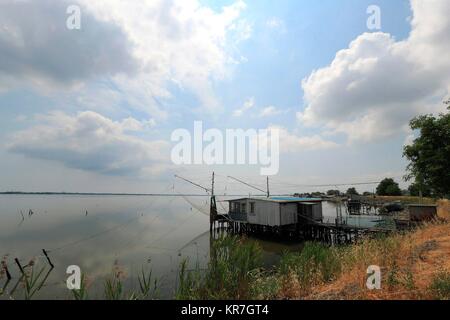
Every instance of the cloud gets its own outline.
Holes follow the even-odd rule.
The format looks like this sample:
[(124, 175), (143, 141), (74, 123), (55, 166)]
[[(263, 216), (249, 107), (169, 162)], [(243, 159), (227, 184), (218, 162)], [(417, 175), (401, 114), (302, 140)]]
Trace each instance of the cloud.
[(153, 119), (139, 121), (131, 117), (128, 117), (120, 122), (122, 130), (125, 131), (143, 131), (152, 128), (156, 126), (156, 121)]
[(229, 76), (228, 66), (239, 63), (235, 50), (237, 44), (249, 37), (250, 30), (248, 24), (239, 16), (246, 6), (244, 2), (239, 0), (217, 12), (203, 5), (197, 0), (158, 0), (136, 1), (102, 0), (94, 1), (80, 0), (84, 7), (101, 21), (105, 21), (119, 25), (133, 42), (134, 46), (134, 54), (140, 62), (144, 71), (139, 79), (135, 81), (126, 78), (128, 88), (138, 91), (143, 87), (149, 86), (155, 94), (166, 97), (170, 95), (165, 89), (168, 81), (182, 88), (195, 93), (206, 110), (213, 110), (219, 107), (214, 93), (213, 86), (214, 81), (221, 80)]
[(266, 26), (271, 29), (281, 31), (279, 32), (284, 33), (287, 31), (285, 22), (281, 19), (277, 17), (270, 17), (266, 22)]
[(413, 145), (414, 141), (416, 138), (416, 136), (412, 130), (411, 130), (407, 136), (406, 137), (404, 142), (404, 146), (409, 146)]
[(97, 20), (87, 12), (83, 12), (82, 19), (82, 30), (69, 30), (66, 26), (66, 20), (68, 16), (65, 12), (70, 2), (45, 0), (39, 1), (25, 1), (3, 0), (0, 7), (0, 89), (6, 90), (13, 86), (18, 86), (26, 84), (49, 91), (52, 87), (71, 86), (95, 77), (112, 76), (120, 73), (133, 74), (137, 71), (137, 62), (132, 55), (132, 44), (122, 29), (113, 24)]
[[(273, 132), (273, 130), (277, 130), (279, 134), (280, 148), (280, 153), (298, 153), (304, 151), (324, 150), (334, 148), (339, 146), (337, 143), (323, 139), (320, 135), (306, 136), (300, 136), (296, 134), (291, 132), (287, 129), (283, 127), (275, 125), (271, 125), (266, 129), (270, 132)], [(262, 146), (269, 145), (267, 140), (267, 136), (263, 135), (259, 135), (259, 140)]]
[(400, 133), (407, 134), (409, 120), (417, 114), (438, 111), (440, 107), (435, 104), (448, 93), (449, 88), (450, 62), (447, 57), (450, 47), (450, 23), (444, 12), (450, 12), (450, 2), (443, 0), (433, 0), (425, 4), (421, 1), (412, 0), (411, 3), (414, 16), (412, 20), (412, 29), (409, 37), (403, 41), (396, 41), (391, 35), (384, 33), (365, 33), (357, 37), (348, 48), (338, 52), (330, 66), (314, 71), (302, 83), (306, 107), (304, 111), (296, 115), (302, 123), (311, 126), (324, 126), (329, 133), (343, 133), (347, 135), (350, 143), (360, 141), (369, 141), (386, 138)]
[[(84, 96), (84, 101), (91, 102), (96, 100), (95, 95), (89, 88), (96, 85), (95, 81), (107, 83), (116, 93), (112, 95), (115, 101), (124, 101), (132, 108), (160, 114), (160, 118), (164, 118), (164, 107), (155, 102), (155, 97), (171, 99), (171, 85), (196, 95), (205, 110), (215, 110), (220, 107), (213, 88), (215, 82), (231, 76), (230, 67), (240, 63), (241, 59), (236, 46), (251, 35), (251, 27), (240, 16), (245, 7), (245, 2), (238, 0), (217, 12), (195, 0), (151, 0), (137, 1), (103, 0), (22, 1), (4, 0), (0, 5), (0, 89), (7, 90), (18, 87), (30, 86), (40, 92), (64, 94), (60, 89), (68, 88)], [(68, 4), (81, 6), (81, 30), (70, 30), (66, 28), (67, 10)]]
[(262, 109), (259, 115), (261, 117), (269, 117), (278, 115), (282, 113), (282, 111), (277, 109), (277, 108), (273, 106), (269, 106), (263, 109)]
[(39, 124), (14, 134), (8, 146), (9, 151), (33, 158), (56, 161), (62, 163), (67, 167), (100, 173), (108, 175), (126, 175), (141, 174), (145, 172), (151, 172), (155, 173), (164, 168), (164, 164), (168, 158), (168, 143), (161, 141), (147, 141), (130, 133), (135, 132), (140, 132), (153, 121), (138, 121), (132, 118), (128, 118), (121, 121), (114, 121), (95, 112), (87, 111), (72, 116), (59, 112), (55, 112), (38, 117)]
[(234, 110), (233, 115), (235, 117), (240, 117), (247, 111), (251, 109), (255, 106), (255, 101), (254, 97), (251, 97), (246, 100), (241, 108)]

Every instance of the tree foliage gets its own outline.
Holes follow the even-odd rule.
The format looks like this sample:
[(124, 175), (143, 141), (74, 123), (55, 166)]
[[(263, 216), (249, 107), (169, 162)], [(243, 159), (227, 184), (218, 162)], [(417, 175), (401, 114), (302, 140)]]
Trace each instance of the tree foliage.
[(409, 186), (408, 191), (411, 196), (418, 196), (429, 197), (433, 196), (431, 189), (427, 186), (423, 185), (419, 185), (418, 183), (414, 183)]
[(328, 190), (327, 193), (328, 196), (338, 196), (340, 195), (340, 191), (338, 190)]
[(352, 187), (348, 189), (346, 193), (348, 195), (359, 195), (358, 191), (353, 187)]
[(385, 179), (381, 181), (376, 190), (377, 195), (384, 196), (400, 196), (402, 193), (400, 188), (398, 184), (391, 178), (385, 178)]
[[(411, 129), (419, 131), (419, 135), (411, 145), (405, 146), (403, 155), (410, 161), (407, 168), (408, 172), (406, 180), (414, 180), (416, 187), (420, 188), (423, 192), (428, 190), (435, 195), (441, 197), (450, 195), (450, 112), (435, 117), (431, 115), (424, 115), (414, 118), (410, 123)], [(446, 102), (450, 111), (450, 101)]]

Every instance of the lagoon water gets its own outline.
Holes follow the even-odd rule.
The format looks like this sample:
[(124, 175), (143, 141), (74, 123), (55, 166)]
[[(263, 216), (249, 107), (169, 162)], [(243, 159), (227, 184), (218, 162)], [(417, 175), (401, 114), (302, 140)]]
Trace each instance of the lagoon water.
[[(48, 266), (41, 249), (46, 249), (55, 267), (50, 273), (42, 289), (37, 292), (33, 299), (71, 299), (72, 295), (66, 287), (66, 268), (71, 265), (78, 265), (87, 277), (89, 285), (89, 298), (94, 299), (103, 297), (104, 279), (111, 275), (114, 267), (119, 266), (126, 274), (125, 289), (138, 289), (137, 276), (143, 267), (147, 269), (152, 268), (153, 274), (160, 282), (160, 298), (172, 298), (177, 282), (178, 269), (182, 260), (188, 258), (192, 267), (198, 263), (203, 267), (209, 259), (210, 242), (208, 209), (209, 202), (207, 197), (156, 196), (112, 196), (38, 195), (0, 195), (0, 258), (6, 261), (13, 279), (7, 284), (5, 274), (0, 276), (0, 291), (6, 284), (5, 291), (12, 291), (21, 274), (13, 259), (17, 258), (24, 266), (31, 260), (35, 260), (37, 269)], [(263, 249), (264, 264), (269, 267), (274, 264), (285, 250), (298, 251), (302, 248), (302, 243), (284, 243), (250, 239), (249, 241), (258, 241)], [(335, 206), (331, 203), (323, 202), (324, 216), (331, 220), (336, 216)], [(13, 294), (14, 298), (23, 299), (24, 293), (20, 283)], [(218, 202), (219, 211), (225, 212), (227, 203)], [(2, 294), (0, 299), (10, 298), (7, 294)], [(365, 221), (373, 222), (374, 218)]]

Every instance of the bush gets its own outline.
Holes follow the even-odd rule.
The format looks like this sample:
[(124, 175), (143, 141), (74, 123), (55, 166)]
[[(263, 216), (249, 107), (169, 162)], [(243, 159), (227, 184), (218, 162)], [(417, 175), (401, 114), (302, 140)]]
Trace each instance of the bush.
[(430, 287), (430, 289), (435, 299), (446, 300), (450, 300), (450, 273), (446, 272), (442, 272), (433, 277)]

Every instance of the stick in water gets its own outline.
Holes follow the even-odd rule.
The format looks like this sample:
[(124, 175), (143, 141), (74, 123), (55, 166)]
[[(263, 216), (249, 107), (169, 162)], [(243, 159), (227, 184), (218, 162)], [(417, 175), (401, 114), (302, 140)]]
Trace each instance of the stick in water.
[(46, 250), (44, 249), (42, 249), (42, 250), (44, 254), (47, 259), (48, 263), (50, 264), (51, 268), (54, 268), (54, 266), (49, 257)]
[(20, 270), (23, 275), (25, 274), (23, 269), (18, 259), (19, 258), (15, 258), (15, 261), (18, 266)]

